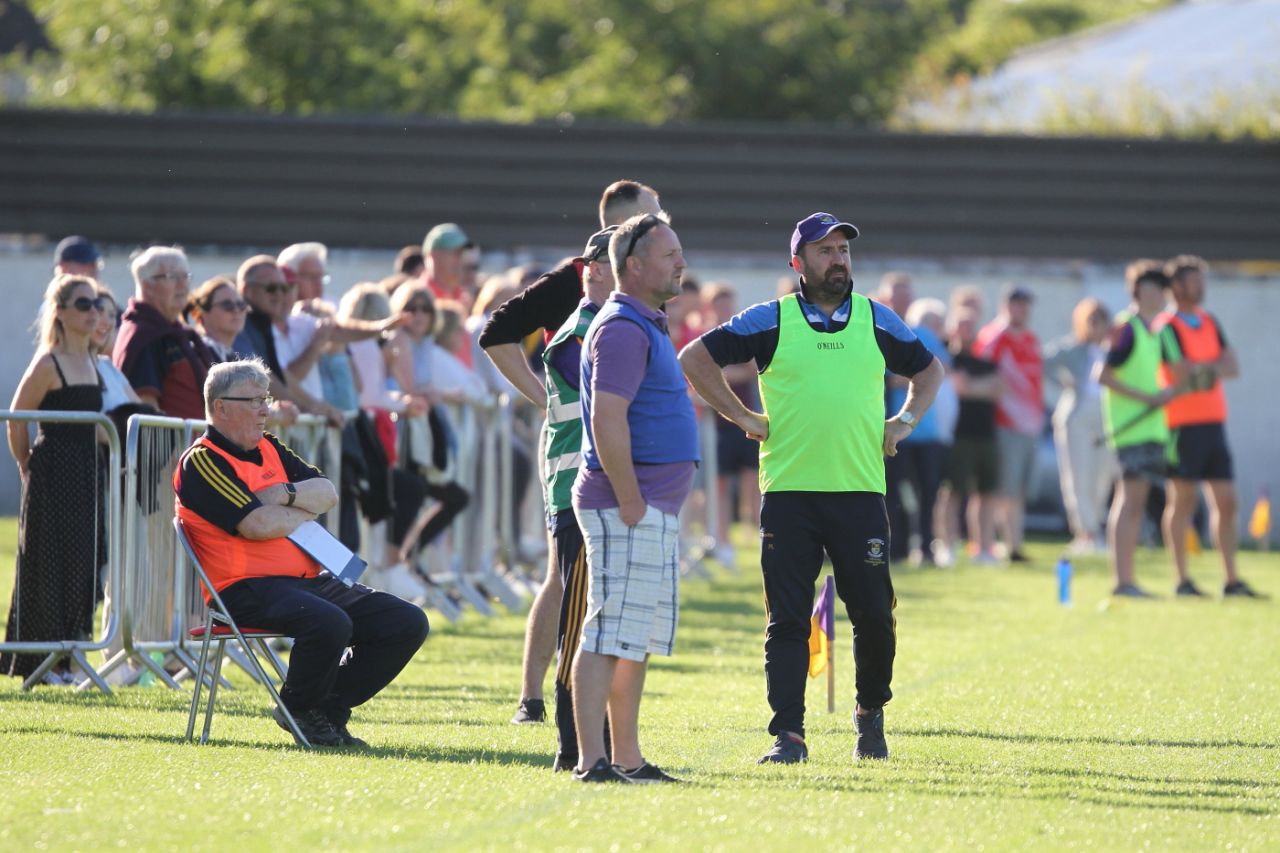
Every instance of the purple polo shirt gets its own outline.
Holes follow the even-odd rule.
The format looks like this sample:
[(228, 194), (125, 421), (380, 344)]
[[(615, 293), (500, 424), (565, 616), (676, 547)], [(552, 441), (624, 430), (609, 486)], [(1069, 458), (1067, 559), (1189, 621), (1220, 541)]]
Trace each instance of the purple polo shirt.
[[(648, 336), (634, 322), (615, 316), (601, 326), (583, 356), (592, 360), (595, 392), (604, 391), (633, 401), (647, 369), (649, 351)], [(634, 465), (640, 492), (646, 503), (668, 514), (677, 515), (691, 490), (695, 469), (694, 461)], [(605, 470), (591, 471), (584, 465), (579, 468), (573, 487), (573, 505), (581, 509), (598, 509), (615, 508), (619, 505)], [(611, 298), (624, 302), (655, 324), (665, 333), (667, 329), (667, 316), (626, 294), (615, 292)], [(591, 413), (583, 411), (584, 420)]]

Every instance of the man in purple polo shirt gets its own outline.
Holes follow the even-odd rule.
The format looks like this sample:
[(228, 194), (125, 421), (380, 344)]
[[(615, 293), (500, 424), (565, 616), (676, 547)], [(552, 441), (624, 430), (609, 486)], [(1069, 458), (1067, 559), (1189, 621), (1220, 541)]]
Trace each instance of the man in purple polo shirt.
[[(661, 306), (679, 293), (685, 264), (679, 239), (662, 215), (649, 214), (628, 219), (610, 238), (609, 254), (617, 285), (583, 339), (580, 390), (584, 423), (583, 460), (573, 487), (573, 506), (585, 540), (589, 573), (587, 614), (571, 681), (580, 758), (573, 778), (585, 782), (653, 783), (677, 781), (643, 758), (638, 741), (638, 714), (649, 654), (671, 655), (678, 612), (678, 513), (690, 490), (699, 454), (695, 415)], [(608, 706), (613, 764), (607, 759), (602, 732)]]

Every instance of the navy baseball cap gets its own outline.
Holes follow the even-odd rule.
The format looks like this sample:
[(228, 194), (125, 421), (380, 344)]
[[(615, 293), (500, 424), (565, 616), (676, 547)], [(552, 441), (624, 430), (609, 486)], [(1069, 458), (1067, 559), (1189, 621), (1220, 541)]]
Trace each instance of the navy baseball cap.
[(857, 238), (860, 232), (856, 226), (850, 223), (841, 221), (836, 217), (826, 212), (816, 212), (797, 223), (791, 238), (791, 255), (796, 256), (801, 248), (806, 244), (823, 239), (836, 229), (842, 229), (847, 238), (851, 240)]
[(65, 238), (58, 243), (55, 250), (54, 265), (65, 262), (88, 264), (94, 264), (100, 262), (101, 256), (94, 243), (82, 236), (74, 235)]
[(613, 233), (617, 231), (619, 226), (611, 225), (597, 232), (590, 237), (582, 254), (583, 259), (589, 262), (596, 262), (602, 254), (607, 254), (609, 244)]

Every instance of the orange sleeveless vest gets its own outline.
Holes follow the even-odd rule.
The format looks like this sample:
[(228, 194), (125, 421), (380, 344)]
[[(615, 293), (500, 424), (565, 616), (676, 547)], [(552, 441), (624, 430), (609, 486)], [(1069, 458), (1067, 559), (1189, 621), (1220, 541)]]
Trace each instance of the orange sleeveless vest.
[[(270, 576), (316, 577), (320, 571), (320, 565), (287, 538), (252, 540), (228, 533), (181, 504), (180, 499), (177, 503), (177, 512), (192, 547), (215, 588), (219, 592), (237, 581), (247, 578)], [(181, 472), (187, 456), (198, 448), (203, 447), (218, 454), (229, 463), (251, 493), (286, 480), (281, 460), (274, 446), (264, 437), (257, 445), (263, 461), (261, 466), (234, 457), (217, 446), (206, 437), (202, 437), (183, 456), (174, 474), (174, 492), (180, 493)]]
[[(1199, 328), (1193, 328), (1175, 312), (1166, 311), (1158, 319), (1159, 327), (1172, 326), (1177, 333), (1184, 361), (1193, 364), (1214, 362), (1222, 353), (1217, 326), (1210, 314), (1197, 308), (1195, 312), (1200, 320)], [(1187, 392), (1176, 397), (1166, 406), (1166, 419), (1170, 428), (1199, 424), (1224, 423), (1227, 416), (1226, 400), (1221, 380), (1217, 380), (1211, 389)], [(1173, 371), (1170, 366), (1162, 361), (1158, 376), (1160, 388), (1167, 388), (1175, 384)]]

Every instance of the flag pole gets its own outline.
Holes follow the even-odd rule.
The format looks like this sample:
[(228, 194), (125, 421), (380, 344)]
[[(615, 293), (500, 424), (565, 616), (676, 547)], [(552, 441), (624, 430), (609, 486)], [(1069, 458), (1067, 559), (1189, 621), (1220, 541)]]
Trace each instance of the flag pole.
[(834, 635), (834, 601), (833, 576), (828, 575), (824, 586), (823, 593), (827, 602), (825, 617), (828, 621), (826, 628), (829, 640), (827, 644), (827, 707), (828, 713), (835, 713), (835, 684), (834, 661), (835, 640)]

